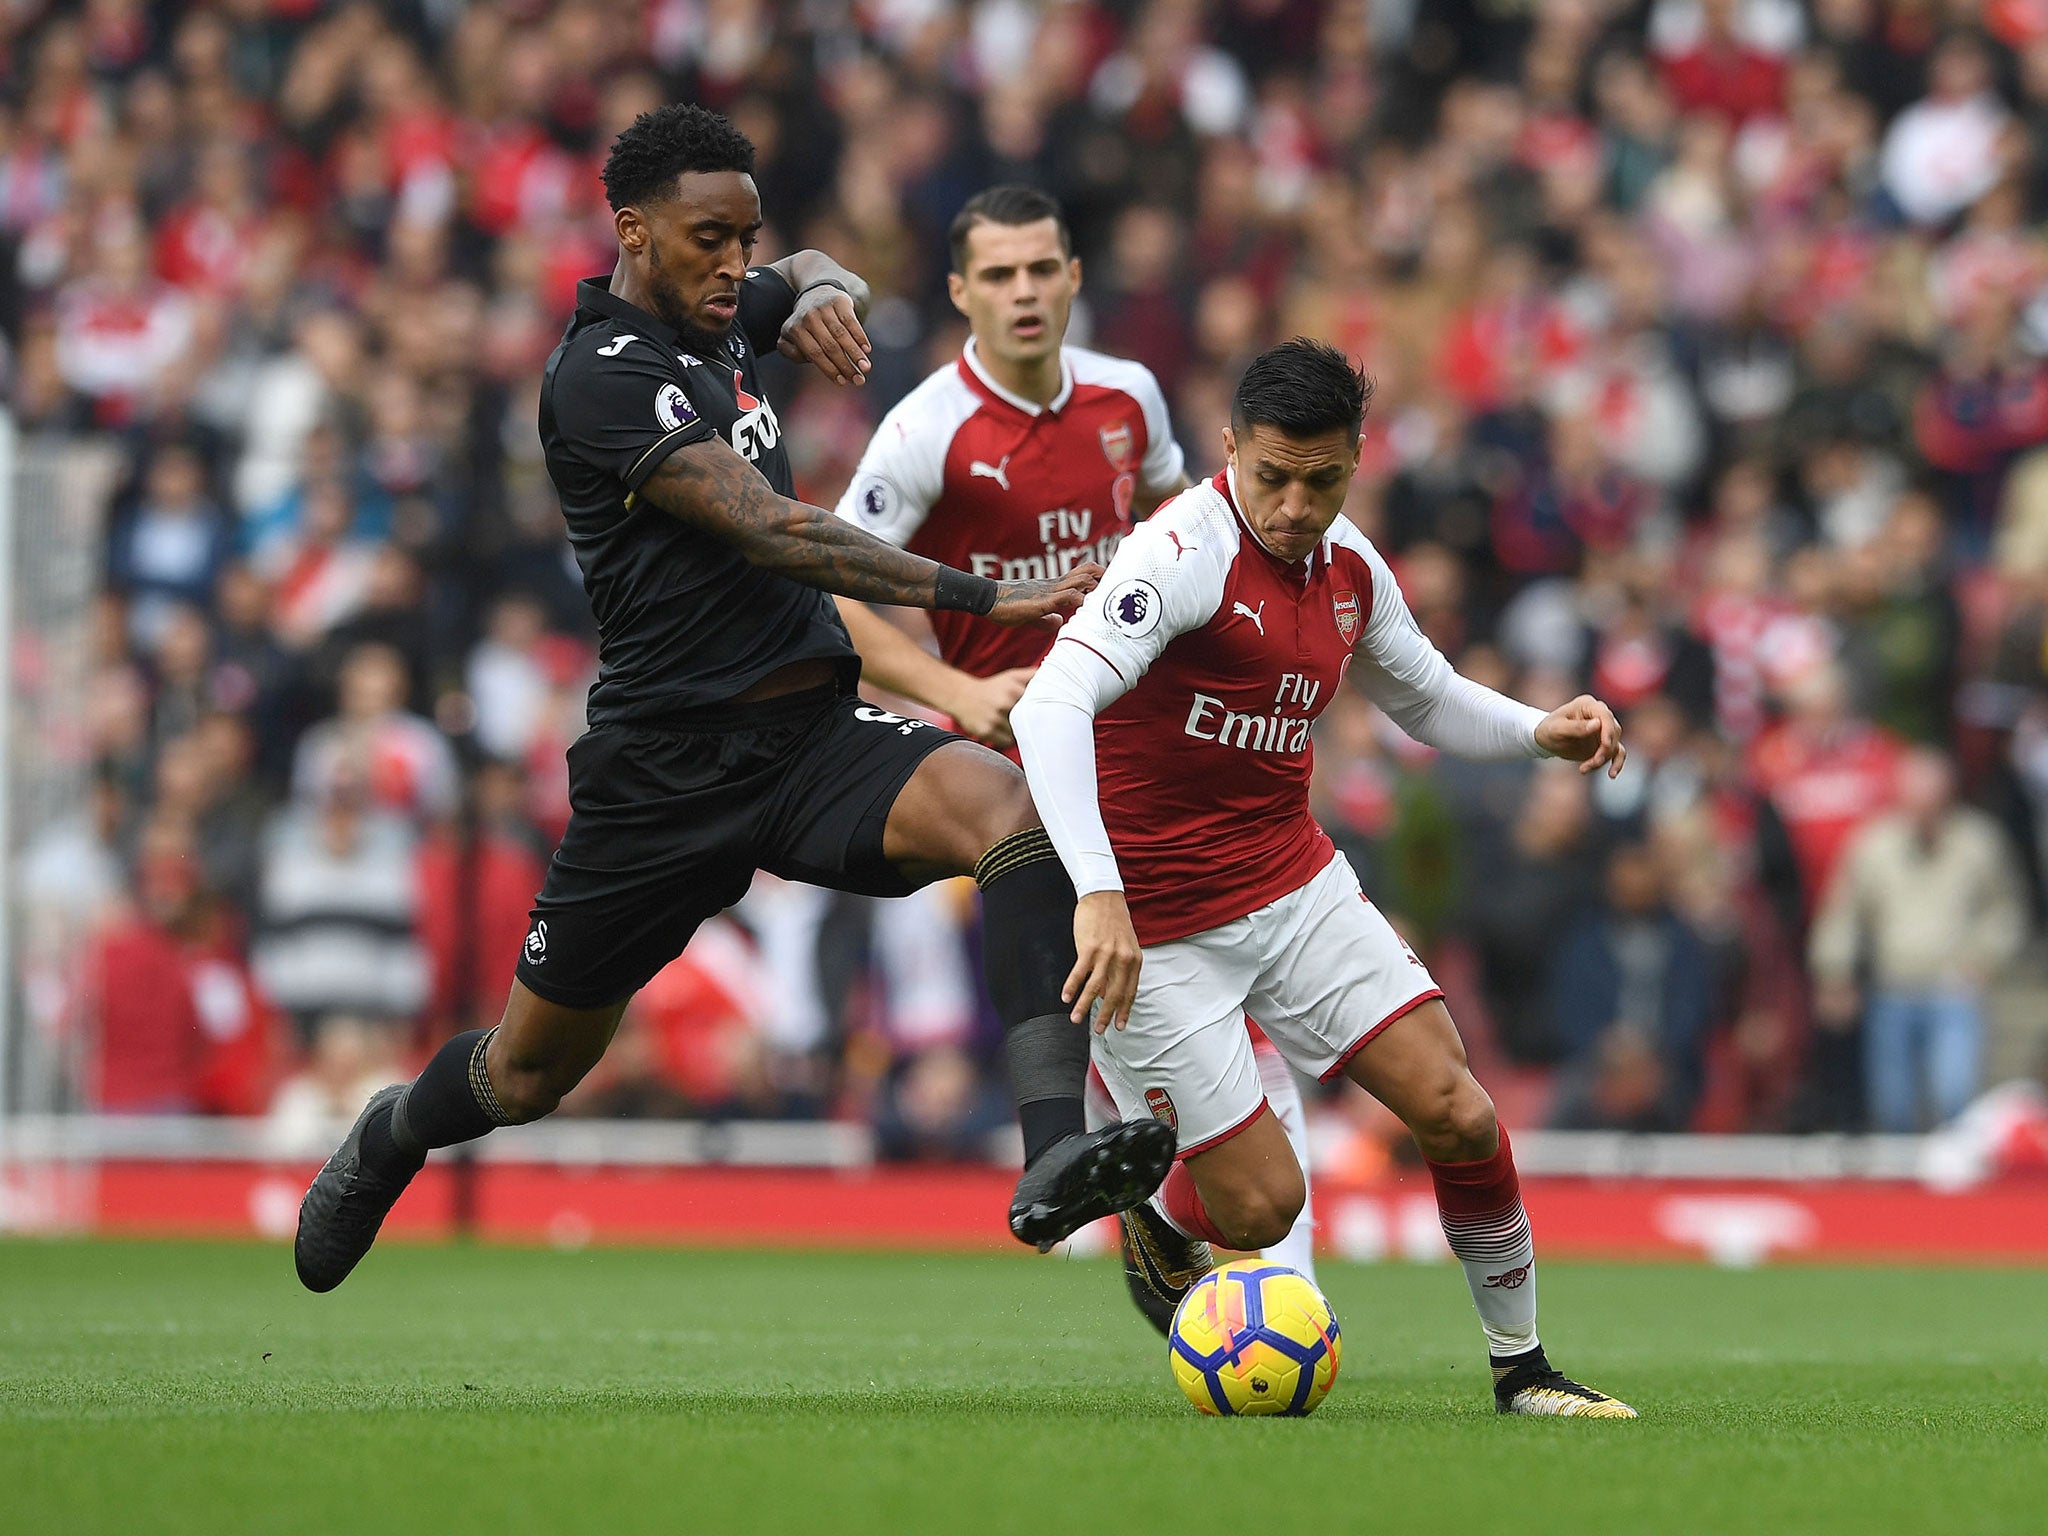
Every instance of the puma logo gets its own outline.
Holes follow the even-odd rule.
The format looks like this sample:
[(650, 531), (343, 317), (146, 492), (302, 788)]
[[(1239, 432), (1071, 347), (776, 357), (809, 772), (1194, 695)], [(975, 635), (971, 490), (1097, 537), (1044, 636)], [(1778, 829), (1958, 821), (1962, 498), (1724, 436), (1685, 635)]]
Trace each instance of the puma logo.
[(1262, 615), (1265, 600), (1262, 600), (1256, 611), (1240, 602), (1234, 602), (1233, 609), (1233, 615), (1242, 615), (1251, 620), (1263, 638), (1264, 634)]
[(1199, 549), (1199, 546), (1184, 546), (1178, 534), (1171, 530), (1166, 530), (1164, 535), (1174, 546), (1177, 560), (1187, 552)]
[(1004, 455), (998, 463), (992, 466), (982, 461), (970, 461), (970, 478), (981, 477), (995, 480), (1003, 491), (1007, 492), (1011, 489), (1007, 476), (1007, 466), (1010, 455)]
[(617, 357), (627, 345), (638, 338), (630, 333), (619, 336), (606, 345), (598, 349), (598, 355), (609, 358)]

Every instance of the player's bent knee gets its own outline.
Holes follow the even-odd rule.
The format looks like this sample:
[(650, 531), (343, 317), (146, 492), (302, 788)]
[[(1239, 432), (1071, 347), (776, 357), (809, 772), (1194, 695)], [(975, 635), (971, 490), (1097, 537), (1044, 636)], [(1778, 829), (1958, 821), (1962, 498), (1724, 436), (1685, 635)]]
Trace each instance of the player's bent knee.
[(1491, 1156), (1498, 1143), (1498, 1123), (1495, 1108), (1488, 1094), (1469, 1073), (1461, 1070), (1448, 1078), (1439, 1092), (1430, 1094), (1426, 1111), (1411, 1128), (1424, 1154), (1436, 1160), (1450, 1162), (1475, 1160)]
[(1233, 1249), (1251, 1251), (1273, 1246), (1287, 1238), (1306, 1200), (1306, 1186), (1297, 1169), (1291, 1177), (1275, 1177), (1237, 1184), (1213, 1192), (1205, 1191), (1202, 1198), (1211, 1220)]

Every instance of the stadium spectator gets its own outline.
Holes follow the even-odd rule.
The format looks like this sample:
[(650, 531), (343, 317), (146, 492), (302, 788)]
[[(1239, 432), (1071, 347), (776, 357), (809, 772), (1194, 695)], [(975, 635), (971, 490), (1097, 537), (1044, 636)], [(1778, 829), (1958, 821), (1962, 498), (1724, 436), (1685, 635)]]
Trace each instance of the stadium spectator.
[(1956, 803), (1953, 770), (1940, 754), (1922, 748), (1909, 753), (1900, 765), (1896, 809), (1864, 826), (1848, 844), (1813, 928), (1810, 947), (1817, 1006), (1825, 1018), (1861, 1014), (1870, 1128), (1902, 1134), (1948, 1123), (1979, 1091), (1984, 1049), (1984, 991), (2021, 946), (2027, 918), (2010, 851), (1997, 825), (1983, 812)]
[(1709, 950), (1691, 926), (1671, 908), (1657, 853), (1644, 843), (1623, 843), (1609, 853), (1603, 907), (1582, 917), (1565, 936), (1550, 973), (1548, 1002), (1554, 1033), (1566, 1052), (1552, 1124), (1575, 1129), (1682, 1130), (1688, 1126), (1701, 1089), (1707, 1028), (1715, 1010)]

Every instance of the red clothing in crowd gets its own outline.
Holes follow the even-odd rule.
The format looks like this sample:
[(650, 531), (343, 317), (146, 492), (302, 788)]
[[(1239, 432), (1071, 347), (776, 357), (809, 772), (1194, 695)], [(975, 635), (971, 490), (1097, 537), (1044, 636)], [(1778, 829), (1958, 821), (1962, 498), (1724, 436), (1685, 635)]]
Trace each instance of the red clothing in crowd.
[(1739, 125), (1754, 117), (1772, 116), (1782, 112), (1785, 85), (1783, 65), (1778, 59), (1732, 39), (1709, 39), (1686, 53), (1666, 60), (1662, 67), (1665, 82), (1682, 114), (1715, 113)]
[(1881, 728), (1858, 721), (1819, 735), (1788, 721), (1765, 732), (1751, 747), (1750, 778), (1783, 822), (1798, 870), (1805, 909), (1810, 913), (1824, 893), (1849, 839), (1865, 822), (1891, 805), (1903, 746), (1895, 737)]
[(493, 1020), (504, 1003), (528, 926), (530, 909), (546, 872), (543, 862), (524, 844), (503, 834), (484, 833), (478, 838), (469, 884), (465, 885), (461, 846), (453, 835), (444, 831), (429, 836), (419, 850), (417, 868), (420, 896), (418, 930), (432, 967), (432, 1017), (448, 1028), (467, 1028), (479, 1015)]
[(272, 1086), (276, 1033), (274, 1017), (233, 947), (224, 943), (182, 943), (166, 930), (137, 916), (111, 925), (98, 939), (89, 970), (98, 999), (95, 1050), (96, 1105), (105, 1110), (132, 1112), (195, 1112), (243, 1115), (262, 1113)]

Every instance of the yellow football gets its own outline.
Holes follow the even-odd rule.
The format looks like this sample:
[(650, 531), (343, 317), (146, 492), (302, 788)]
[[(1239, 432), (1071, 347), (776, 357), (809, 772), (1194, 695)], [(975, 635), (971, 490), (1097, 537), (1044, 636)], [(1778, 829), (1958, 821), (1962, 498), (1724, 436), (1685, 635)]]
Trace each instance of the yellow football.
[(1225, 1263), (1196, 1283), (1177, 1307), (1169, 1334), (1169, 1356), (1174, 1378), (1193, 1405), (1208, 1415), (1306, 1415), (1320, 1404), (1334, 1385), (1341, 1353), (1340, 1330), (1327, 1301), (1313, 1283), (1296, 1270), (1256, 1259)]

